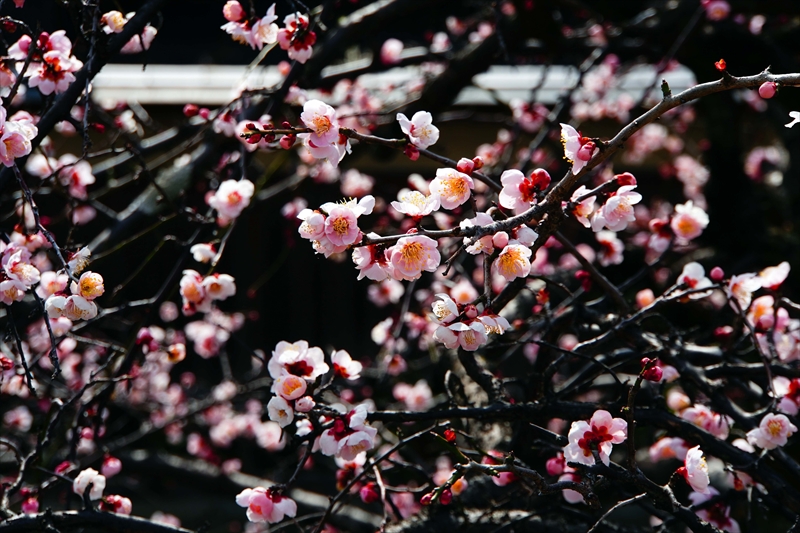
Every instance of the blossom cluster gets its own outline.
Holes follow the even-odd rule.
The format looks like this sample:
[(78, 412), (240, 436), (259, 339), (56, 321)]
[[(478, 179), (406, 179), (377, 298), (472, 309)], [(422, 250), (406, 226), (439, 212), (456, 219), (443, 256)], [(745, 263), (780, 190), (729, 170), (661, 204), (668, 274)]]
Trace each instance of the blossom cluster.
[(223, 6), (223, 14), (227, 22), (221, 28), (232, 37), (234, 41), (251, 46), (251, 48), (261, 50), (264, 46), (278, 43), (280, 47), (288, 52), (289, 58), (304, 64), (310, 57), (316, 40), (316, 34), (310, 27), (308, 15), (295, 13), (286, 16), (284, 20), (284, 27), (280, 28), (275, 22), (278, 18), (275, 14), (276, 4), (271, 4), (263, 18), (249, 16), (242, 5), (237, 0), (230, 0)]
[(35, 43), (29, 35), (24, 35), (9, 48), (8, 54), (10, 58), (23, 62), (31, 55), (31, 62), (25, 76), (29, 77), (28, 83), (30, 87), (38, 87), (40, 92), (45, 95), (63, 93), (76, 78), (73, 73), (83, 68), (83, 63), (72, 54), (72, 43), (63, 29), (50, 34), (46, 32), (40, 33)]
[(205, 277), (193, 269), (185, 269), (180, 282), (180, 292), (182, 300), (183, 315), (190, 316), (198, 312), (207, 313), (211, 311), (213, 302), (227, 299), (236, 293), (236, 287), (234, 278), (227, 274), (215, 273)]

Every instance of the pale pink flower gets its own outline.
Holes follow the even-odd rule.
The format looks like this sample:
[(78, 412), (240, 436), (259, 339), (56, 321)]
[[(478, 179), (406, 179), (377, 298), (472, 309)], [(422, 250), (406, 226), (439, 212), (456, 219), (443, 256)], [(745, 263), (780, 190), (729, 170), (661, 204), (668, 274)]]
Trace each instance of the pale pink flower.
[(309, 412), (313, 409), (316, 404), (311, 396), (305, 396), (300, 398), (295, 401), (295, 410), (298, 412), (302, 412), (304, 413)]
[(71, 290), (73, 294), (76, 294), (88, 300), (93, 300), (104, 293), (104, 282), (101, 274), (88, 271), (83, 273), (77, 283), (73, 281), (71, 285)]
[(680, 413), (680, 417), (701, 428), (715, 436), (721, 439), (727, 439), (732, 421), (729, 417), (721, 415), (712, 411), (707, 407), (701, 404), (696, 404), (691, 407), (685, 409)]
[(436, 171), (436, 178), (431, 182), (430, 187), (431, 195), (439, 200), (441, 207), (445, 209), (453, 209), (467, 202), (471, 196), (471, 192), (474, 187), (474, 183), (472, 178), (454, 169), (448, 168), (443, 168)]
[[(589, 228), (591, 227), (591, 223), (589, 219), (595, 208), (595, 197), (593, 196), (575, 205), (572, 212), (578, 222), (580, 222), (584, 227)], [(589, 190), (583, 185), (576, 189), (571, 197), (571, 201), (575, 201), (587, 193)]]
[(82, 471), (77, 475), (73, 482), (73, 492), (82, 498), (90, 483), (92, 485), (89, 494), (89, 499), (94, 501), (101, 498), (106, 484), (106, 478), (98, 473), (96, 470), (90, 468)]
[(366, 425), (367, 409), (366, 404), (360, 404), (345, 415), (335, 419), (332, 427), (323, 432), (319, 439), (320, 450), (325, 455), (340, 457), (346, 461), (353, 461), (360, 453), (373, 448), (375, 438), (377, 434), (377, 429)]
[(356, 380), (360, 378), (360, 373), (363, 368), (361, 363), (352, 359), (349, 353), (344, 350), (339, 350), (332, 353), (331, 360), (333, 365), (334, 373), (348, 380)]
[(411, 386), (405, 383), (398, 383), (393, 389), (393, 394), (394, 398), (405, 403), (406, 409), (416, 412), (426, 411), (434, 405), (432, 392), (426, 380), (423, 379), (418, 381), (415, 385)]
[(411, 143), (416, 147), (420, 149), (426, 149), (437, 142), (439, 138), (439, 129), (432, 124), (432, 116), (429, 112), (421, 111), (417, 111), (410, 120), (402, 113), (398, 113), (396, 117), (400, 125), (402, 130), (408, 137)]
[(656, 462), (667, 459), (676, 459), (683, 460), (685, 459), (689, 448), (684, 440), (676, 437), (663, 437), (654, 443), (649, 449), (650, 458), (652, 462)]
[(123, 54), (134, 54), (142, 52), (149, 49), (157, 33), (157, 29), (149, 24), (144, 27), (144, 28), (140, 34), (135, 35), (121, 48), (120, 53)]
[(752, 293), (756, 291), (762, 287), (762, 279), (757, 275), (753, 273), (744, 273), (746, 274), (736, 275), (731, 278), (726, 290), (729, 298), (733, 298), (737, 301), (739, 308), (743, 311), (747, 310), (752, 300)]
[(33, 72), (29, 79), (29, 87), (38, 87), (41, 93), (45, 95), (64, 92), (71, 83), (76, 79), (73, 72), (80, 70), (83, 66), (83, 63), (73, 56), (71, 56), (66, 52), (52, 50), (45, 53), (42, 57), (42, 63), (39, 64), (39, 68)]
[(187, 316), (198, 312), (207, 312), (211, 310), (211, 300), (203, 284), (203, 278), (198, 272), (188, 269), (183, 271), (183, 275), (179, 283), (180, 291), (183, 302), (183, 311)]
[(219, 214), (228, 219), (236, 219), (249, 204), (254, 192), (254, 184), (248, 180), (244, 179), (242, 180), (227, 180), (221, 183), (214, 195), (209, 198), (208, 202), (209, 206), (217, 210)]
[(433, 340), (442, 343), (447, 349), (455, 349), (459, 344), (459, 338), (457, 333), (445, 325), (440, 325), (434, 332), (432, 336)]
[(530, 260), (532, 252), (528, 247), (518, 244), (509, 244), (503, 250), (492, 265), (492, 271), (497, 274), (504, 277), (508, 281), (512, 281), (519, 277), (525, 278), (530, 274), (531, 268)]
[(452, 299), (457, 303), (463, 305), (469, 304), (478, 298), (479, 294), (470, 280), (466, 278), (461, 278), (455, 285), (451, 287), (449, 292)]
[(252, 489), (246, 489), (236, 496), (236, 502), (239, 506), (247, 508), (247, 517), (250, 522), (261, 523), (276, 523), (281, 522), (287, 516), (291, 518), (295, 517), (297, 510), (297, 506), (295, 501), (272, 490), (261, 487), (256, 487)]
[(460, 315), (456, 302), (448, 295), (443, 293), (435, 294), (440, 299), (433, 302), (432, 307), (435, 322), (439, 324), (446, 324), (451, 322)]
[(120, 515), (129, 516), (132, 510), (132, 503), (130, 499), (119, 495), (109, 495), (104, 498), (100, 506), (102, 510), (106, 510)]
[(193, 259), (197, 262), (204, 263), (208, 263), (216, 256), (216, 252), (215, 248), (213, 244), (205, 243), (199, 243), (194, 245), (190, 248), (190, 252), (193, 256)]
[(787, 277), (791, 269), (790, 265), (787, 261), (783, 261), (779, 265), (766, 268), (759, 273), (762, 287), (772, 290), (777, 290)]
[(70, 320), (88, 320), (96, 317), (98, 312), (96, 304), (78, 295), (71, 295), (66, 300), (63, 310), (63, 315)]
[[(454, 332), (457, 337), (457, 342), (465, 351), (474, 351), (487, 342), (488, 338), (486, 328), (482, 322), (475, 320), (468, 324), (461, 322), (456, 322), (448, 326), (447, 329)], [(449, 348), (450, 346), (445, 345)]]
[(395, 279), (411, 281), (420, 277), (423, 270), (433, 272), (438, 268), (441, 258), (440, 254), (437, 249), (437, 242), (426, 236), (414, 235), (400, 238), (395, 245), (386, 251), (386, 256), (392, 268), (391, 273)]
[(800, 379), (795, 378), (791, 380), (782, 376), (776, 376), (773, 380), (773, 388), (775, 391), (776, 397), (780, 399), (777, 409), (785, 413), (794, 416), (800, 411)]
[(770, 413), (763, 417), (758, 427), (747, 432), (747, 438), (748, 442), (765, 450), (771, 450), (785, 445), (793, 433), (797, 431), (797, 427), (793, 425), (785, 415), (781, 414), (774, 414)]
[(12, 302), (23, 301), (27, 287), (20, 281), (12, 279), (8, 279), (0, 282), (0, 302), (10, 306)]
[(593, 214), (591, 221), (591, 227), (596, 232), (605, 227), (612, 231), (620, 231), (625, 229), (629, 223), (635, 221), (636, 218), (633, 206), (641, 201), (642, 197), (640, 193), (632, 191), (637, 185), (627, 185), (619, 188), (617, 192), (607, 200), (605, 204)]
[(290, 14), (284, 20), (285, 28), (278, 30), (278, 42), (281, 48), (287, 51), (290, 59), (294, 59), (303, 65), (311, 56), (313, 51), (312, 47), (316, 40), (316, 35), (314, 31), (308, 30), (309, 24), (309, 20), (307, 16), (303, 14)]
[[(485, 235), (477, 239), (469, 237), (464, 237), (463, 241), (466, 246), (466, 251), (474, 256), (481, 253), (492, 254), (494, 251), (494, 235)], [(491, 216), (484, 212), (478, 212), (474, 218), (462, 220), (459, 225), (463, 230), (474, 226), (485, 226), (494, 222)]]
[(303, 111), (300, 116), (305, 126), (312, 130), (309, 138), (316, 147), (330, 145), (339, 139), (339, 126), (336, 117), (336, 111), (330, 106), (319, 100), (308, 100), (303, 107)]
[(307, 389), (307, 384), (306, 380), (300, 377), (288, 373), (276, 378), (271, 389), (284, 399), (288, 401), (295, 400), (303, 396)]
[(40, 271), (28, 262), (30, 259), (30, 253), (25, 249), (20, 249), (12, 254), (7, 259), (4, 265), (5, 274), (11, 279), (17, 280), (28, 288), (40, 281)]
[(699, 207), (695, 206), (691, 200), (683, 204), (675, 205), (675, 211), (670, 222), (670, 226), (677, 237), (681, 238), (688, 241), (698, 237), (707, 226), (709, 222), (709, 218), (705, 211)]
[(509, 209), (513, 209), (516, 213), (520, 213), (530, 208), (530, 206), (536, 202), (536, 195), (547, 188), (550, 183), (551, 179), (548, 173), (543, 169), (535, 169), (528, 178), (519, 170), (513, 169), (504, 171), (501, 177), (501, 181), (503, 188), (499, 194), (499, 202), (501, 206)]
[(63, 316), (67, 301), (67, 297), (55, 294), (48, 297), (45, 303), (45, 309), (48, 314), (48, 317), (52, 319), (57, 319)]
[(491, 333), (498, 334), (502, 334), (511, 327), (507, 319), (499, 315), (489, 313), (478, 317), (475, 319), (484, 325), (487, 335)]
[(572, 164), (572, 173), (577, 176), (598, 150), (595, 146), (594, 142), (583, 136), (576, 130), (572, 126), (561, 123), (561, 141), (564, 148), (565, 159)]
[(397, 211), (412, 217), (422, 217), (431, 213), (439, 208), (439, 198), (432, 195), (427, 196), (418, 191), (412, 191), (408, 189), (402, 189), (398, 194), (398, 201), (391, 202), (391, 206)]
[[(583, 495), (577, 491), (569, 489), (562, 490), (562, 496), (567, 503), (574, 504), (585, 502), (584, 501)], [(559, 476), (558, 481), (567, 481), (580, 482), (581, 480), (580, 476), (573, 472), (567, 472)]]
[[(691, 262), (686, 264), (677, 280), (677, 284), (685, 284), (687, 288), (692, 290), (703, 289), (712, 285), (711, 280), (705, 276), (704, 268), (698, 262)], [(704, 291), (687, 295), (691, 299), (698, 299), (703, 298), (711, 294), (711, 291)]]
[(299, 219), (303, 221), (299, 227), (298, 232), (302, 238), (310, 240), (318, 240), (325, 235), (325, 215), (317, 211), (306, 208), (301, 210), (297, 217)]
[(0, 121), (0, 160), (4, 165), (8, 167), (13, 165), (15, 159), (29, 154), (32, 148), (31, 141), (36, 135), (38, 130), (34, 126), (26, 127), (21, 127), (17, 122), (9, 121), (2, 124)]
[(625, 441), (627, 437), (627, 422), (620, 418), (612, 418), (611, 414), (604, 410), (597, 410), (589, 421), (576, 421), (572, 423), (568, 436), (569, 443), (564, 449), (564, 456), (568, 462), (575, 462), (588, 465), (595, 465), (593, 450), (597, 450), (599, 457), (604, 464), (609, 465), (611, 452), (614, 444), (619, 444)]
[[(405, 291), (403, 284), (396, 280), (391, 278), (385, 278), (377, 284), (371, 284), (368, 288), (368, 299), (374, 304), (379, 307), (383, 307), (391, 303), (395, 304), (399, 303)], [(383, 266), (375, 264), (384, 274), (388, 275)], [(385, 255), (381, 254), (379, 255), (385, 259)]]
[(104, 459), (101, 470), (102, 474), (107, 478), (113, 477), (122, 471), (122, 463), (117, 457), (109, 456)]
[(318, 376), (328, 373), (329, 367), (324, 361), (324, 354), (319, 347), (309, 347), (307, 342), (302, 340), (292, 344), (282, 341), (277, 344), (268, 363), (268, 371), (275, 380), (285, 373), (292, 374), (314, 382)]
[(120, 33), (127, 21), (124, 15), (120, 11), (112, 10), (102, 15), (100, 20), (103, 25), (103, 31), (107, 34), (116, 33)]
[(324, 224), (325, 235), (330, 242), (336, 246), (348, 246), (359, 240), (361, 233), (357, 223), (357, 215), (350, 209), (345, 206), (337, 205), (330, 210)]
[(394, 65), (400, 62), (402, 52), (404, 48), (403, 42), (394, 38), (390, 38), (385, 41), (382, 46), (380, 52), (381, 62), (386, 65)]
[(595, 235), (597, 241), (602, 247), (597, 255), (597, 259), (601, 266), (608, 266), (614, 264), (620, 264), (623, 260), (624, 245), (622, 241), (618, 239), (615, 232), (609, 231), (598, 231)]
[(287, 400), (280, 396), (273, 396), (267, 404), (268, 413), (270, 420), (278, 423), (283, 428), (290, 424), (294, 418), (294, 410)]
[(709, 481), (708, 467), (702, 452), (699, 446), (687, 450), (684, 465), (679, 471), (694, 491), (704, 494), (709, 494)]
[(223, 14), (226, 20), (233, 22), (238, 22), (245, 18), (246, 14), (244, 9), (238, 1), (234, 0), (229, 0), (223, 7)]
[[(354, 248), (352, 255), (352, 259), (359, 271), (358, 281), (366, 277), (372, 280), (382, 282), (388, 279), (389, 273), (386, 256), (382, 248), (377, 245), (370, 245)], [(369, 289), (371, 298), (375, 304), (381, 306), (378, 302), (386, 301), (381, 305), (385, 305), (392, 299), (392, 294), (383, 294), (384, 288), (395, 289), (395, 286), (389, 285), (380, 289), (379, 293), (373, 294), (375, 285), (370, 285)], [(368, 236), (373, 237), (379, 236), (371, 232)]]
[(274, 23), (277, 19), (275, 12), (276, 5), (272, 4), (268, 9), (264, 17), (257, 20), (253, 25), (251, 31), (250, 43), (252, 47), (261, 50), (264, 45), (272, 44), (277, 42), (279, 29), (278, 25)]
[(202, 284), (206, 292), (207, 297), (213, 300), (224, 300), (236, 293), (236, 287), (234, 278), (227, 274), (215, 273), (203, 279)]

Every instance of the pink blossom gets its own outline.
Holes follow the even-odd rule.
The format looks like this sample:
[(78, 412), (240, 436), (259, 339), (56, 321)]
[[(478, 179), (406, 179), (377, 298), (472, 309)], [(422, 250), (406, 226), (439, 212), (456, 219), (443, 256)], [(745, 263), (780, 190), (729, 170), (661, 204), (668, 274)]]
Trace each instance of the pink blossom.
[(338, 140), (339, 134), (339, 127), (335, 110), (330, 106), (319, 100), (308, 100), (303, 107), (303, 111), (300, 116), (305, 126), (312, 130), (311, 135), (309, 138), (315, 146), (322, 146), (329, 145)]
[(734, 276), (730, 280), (726, 290), (729, 297), (735, 299), (740, 309), (743, 311), (747, 310), (752, 300), (752, 293), (756, 291), (762, 287), (762, 279), (753, 272)]
[(391, 202), (392, 207), (399, 212), (415, 218), (426, 216), (439, 208), (439, 198), (432, 195), (427, 196), (418, 191), (412, 191), (408, 189), (402, 189), (398, 194), (398, 201)]
[(299, 227), (297, 232), (305, 239), (312, 240), (318, 240), (324, 236), (325, 232), (325, 215), (317, 211), (313, 211), (307, 208), (301, 210), (297, 217), (299, 219), (303, 221)]
[(10, 120), (6, 121), (6, 112), (4, 108), (0, 107), (0, 161), (7, 167), (13, 165), (15, 159), (30, 154), (32, 148), (31, 141), (38, 134), (38, 130), (33, 124), (26, 121)]
[(687, 240), (691, 240), (701, 235), (703, 231), (709, 223), (709, 218), (705, 211), (699, 207), (695, 206), (690, 199), (684, 204), (675, 205), (675, 211), (670, 222), (670, 226), (677, 237)]
[(83, 67), (83, 63), (73, 56), (69, 56), (67, 53), (54, 50), (45, 53), (42, 57), (42, 62), (37, 70), (33, 72), (29, 80), (29, 87), (38, 87), (41, 93), (45, 95), (64, 92), (71, 83), (76, 79), (73, 73), (79, 70)]
[(578, 175), (598, 150), (595, 146), (594, 142), (588, 138), (584, 137), (576, 130), (572, 126), (561, 123), (561, 141), (564, 148), (565, 159), (572, 164), (572, 174)]
[(223, 17), (230, 22), (238, 22), (245, 18), (246, 14), (244, 9), (238, 1), (234, 0), (229, 0), (223, 7)]
[(632, 191), (637, 185), (626, 185), (619, 188), (617, 192), (607, 200), (605, 204), (599, 209), (594, 214), (591, 221), (591, 227), (596, 232), (601, 230), (604, 226), (612, 231), (620, 231), (625, 229), (629, 223), (635, 221), (635, 215), (633, 206), (641, 201), (642, 197), (639, 193)]
[[(383, 246), (377, 245), (369, 245), (355, 248), (352, 255), (352, 259), (359, 271), (358, 277), (359, 281), (365, 277), (375, 281), (386, 281), (389, 275), (389, 270)], [(382, 294), (374, 294), (378, 301), (382, 301), (385, 299)], [(367, 236), (374, 237), (378, 237), (377, 234), (371, 233)], [(376, 285), (370, 285), (370, 290)], [(383, 305), (392, 299), (390, 298)], [(389, 298), (390, 294), (385, 295)], [(393, 288), (391, 285), (387, 287)]]
[[(403, 284), (391, 278), (387, 278), (376, 284), (371, 284), (368, 288), (368, 298), (374, 304), (379, 307), (383, 307), (391, 303), (395, 304), (399, 302), (405, 292)], [(382, 266), (380, 271), (386, 273)], [(379, 256), (385, 258), (384, 253)]]
[(142, 52), (149, 49), (157, 33), (157, 29), (149, 24), (143, 28), (141, 33), (133, 36), (120, 50), (120, 54), (134, 54)]
[[(477, 255), (481, 253), (492, 254), (494, 251), (494, 236), (490, 234), (477, 239), (470, 237), (464, 237), (463, 242), (466, 246), (466, 251), (473, 255)], [(462, 220), (458, 225), (463, 229), (467, 229), (476, 226), (485, 226), (494, 222), (491, 216), (484, 212), (478, 212), (475, 217)]]
[[(698, 262), (690, 262), (685, 265), (676, 283), (686, 285), (688, 289), (694, 290), (703, 289), (712, 286), (711, 280), (706, 277), (704, 269)], [(691, 299), (698, 299), (703, 298), (709, 295), (712, 291), (706, 291), (702, 292), (697, 292), (687, 296)]]
[(400, 238), (395, 245), (386, 251), (386, 256), (391, 266), (392, 277), (399, 280), (412, 280), (420, 278), (422, 270), (432, 272), (438, 268), (441, 258), (437, 248), (437, 242), (426, 236), (415, 235)]
[(242, 180), (227, 180), (221, 183), (218, 189), (215, 193), (208, 201), (209, 206), (217, 210), (219, 214), (227, 219), (236, 219), (249, 204), (254, 192), (254, 184), (248, 180), (244, 179)]
[[(455, 333), (457, 344), (463, 349), (467, 351), (474, 351), (487, 342), (488, 339), (485, 327), (482, 322), (476, 320), (470, 323), (456, 322), (446, 327), (447, 330)], [(440, 326), (434, 334), (434, 338), (438, 341), (437, 335), (444, 326)], [(455, 348), (452, 342), (442, 342), (449, 348)]]
[(601, 266), (605, 266), (622, 263), (623, 259), (624, 245), (622, 241), (616, 237), (616, 233), (609, 231), (600, 231), (595, 234), (597, 242), (601, 245), (601, 249), (598, 254), (597, 258)]
[(268, 369), (271, 376), (275, 379), (286, 373), (301, 377), (307, 380), (312, 381), (329, 371), (329, 367), (324, 361), (324, 354), (319, 347), (310, 347), (306, 341), (302, 340), (292, 344), (282, 341), (277, 344), (268, 363)]
[(10, 306), (12, 302), (23, 301), (27, 287), (20, 281), (12, 279), (8, 279), (0, 282), (0, 302)]
[(95, 470), (90, 468), (80, 472), (73, 482), (73, 492), (82, 498), (90, 483), (92, 486), (89, 493), (89, 499), (94, 501), (100, 499), (105, 488), (106, 482), (106, 478)]
[(74, 197), (80, 199), (85, 199), (87, 196), (87, 186), (94, 184), (96, 180), (93, 174), (91, 165), (86, 161), (80, 160), (75, 156), (71, 154), (66, 154), (57, 161), (58, 182), (63, 186), (68, 187), (69, 194)]
[(735, 519), (730, 518), (730, 507), (721, 500), (709, 506), (704, 506), (703, 504), (719, 496), (719, 492), (712, 487), (708, 487), (707, 493), (693, 492), (688, 495), (694, 507), (703, 507), (695, 511), (697, 516), (727, 533), (741, 533), (741, 529)]
[(417, 111), (410, 120), (402, 113), (398, 113), (396, 117), (400, 125), (402, 130), (408, 137), (411, 143), (419, 149), (426, 149), (437, 142), (439, 138), (439, 129), (432, 125), (432, 116), (429, 112), (421, 111)]
[(588, 465), (595, 465), (593, 450), (596, 449), (602, 462), (607, 465), (609, 464), (609, 457), (614, 444), (619, 444), (625, 441), (627, 437), (627, 422), (620, 418), (613, 418), (606, 410), (597, 410), (589, 421), (576, 421), (572, 423), (568, 436), (569, 443), (564, 449), (564, 456), (568, 462), (576, 462)]
[(100, 20), (103, 25), (103, 31), (108, 34), (116, 33), (120, 33), (127, 21), (124, 15), (120, 11), (112, 10), (102, 15)]
[(294, 418), (294, 410), (287, 400), (280, 396), (273, 396), (267, 404), (268, 413), (270, 420), (278, 423), (283, 428), (290, 424)]
[(505, 170), (501, 176), (501, 181), (503, 188), (499, 194), (499, 202), (501, 206), (509, 209), (513, 209), (516, 213), (520, 213), (528, 209), (532, 204), (536, 203), (536, 195), (547, 188), (551, 180), (549, 174), (543, 169), (535, 169), (527, 179), (523, 173), (518, 170)]
[(394, 398), (405, 403), (406, 409), (416, 412), (421, 412), (426, 411), (434, 405), (432, 392), (427, 382), (423, 379), (418, 381), (415, 385), (411, 386), (404, 383), (398, 383), (393, 389), (393, 394)]
[(493, 272), (502, 276), (508, 281), (512, 281), (519, 277), (526, 277), (530, 274), (531, 268), (530, 260), (532, 252), (528, 247), (518, 244), (509, 244), (503, 250), (491, 266)]
[(358, 380), (363, 367), (361, 363), (352, 359), (349, 353), (344, 350), (337, 350), (332, 354), (331, 359), (334, 371), (335, 374), (349, 380)]
[(74, 321), (79, 320), (88, 320), (96, 317), (98, 312), (96, 304), (92, 301), (87, 300), (81, 296), (77, 295), (71, 295), (66, 300), (66, 302), (63, 308), (63, 315), (70, 320)]
[(307, 16), (303, 14), (292, 14), (285, 17), (284, 22), (286, 27), (279, 30), (277, 38), (281, 49), (286, 50), (290, 59), (294, 59), (303, 64), (309, 59), (313, 51), (312, 47), (316, 40), (316, 35), (314, 31), (309, 30), (309, 20)]
[(783, 261), (779, 265), (766, 268), (759, 273), (759, 277), (761, 280), (761, 287), (772, 290), (777, 290), (787, 277), (791, 269), (790, 265), (787, 261)]
[(347, 461), (353, 461), (360, 453), (373, 448), (377, 430), (371, 426), (366, 425), (367, 409), (366, 404), (359, 404), (356, 408), (345, 415), (335, 419), (332, 427), (323, 432), (319, 439), (320, 450), (325, 455), (335, 455)]
[[(575, 205), (572, 212), (578, 222), (580, 222), (585, 228), (590, 228), (592, 223), (588, 220), (595, 208), (595, 197), (592, 196)], [(583, 196), (590, 190), (583, 185), (576, 189), (571, 197), (571, 201), (574, 202)]]
[(385, 41), (382, 46), (380, 52), (381, 62), (386, 65), (394, 65), (400, 62), (402, 53), (404, 46), (402, 41), (394, 38), (390, 38)]
[(458, 306), (454, 300), (448, 295), (443, 293), (435, 294), (440, 299), (433, 302), (432, 307), (434, 317), (433, 320), (439, 324), (446, 324), (451, 322), (460, 315)]
[(337, 246), (347, 246), (356, 242), (361, 234), (357, 224), (357, 217), (353, 211), (343, 206), (337, 206), (330, 210), (329, 215), (326, 219), (324, 224), (325, 230), (325, 235), (331, 243)]
[(297, 510), (297, 506), (295, 501), (287, 497), (272, 489), (266, 489), (262, 487), (256, 487), (252, 489), (245, 489), (236, 496), (236, 502), (239, 506), (247, 508), (247, 517), (249, 521), (259, 523), (276, 523), (281, 522), (287, 516), (291, 518), (295, 517)]
[(193, 245), (190, 249), (190, 253), (192, 253), (194, 260), (201, 263), (207, 263), (213, 259), (216, 255), (216, 251), (214, 245), (207, 243), (201, 243)]
[(747, 438), (748, 442), (763, 449), (768, 450), (774, 449), (785, 445), (793, 433), (797, 431), (797, 427), (793, 425), (785, 415), (781, 414), (774, 414), (770, 413), (763, 417), (758, 427), (747, 432)]
[(39, 509), (39, 503), (37, 497), (29, 497), (24, 500), (21, 505), (21, 511), (25, 514), (34, 514), (38, 513)]
[(130, 515), (132, 510), (132, 503), (130, 499), (119, 495), (109, 495), (104, 498), (100, 505), (101, 509), (118, 514), (126, 516)]
[(476, 318), (476, 320), (483, 324), (487, 333), (502, 334), (511, 327), (507, 319), (499, 315), (488, 313)]
[(729, 3), (725, 0), (708, 0), (702, 4), (706, 11), (707, 18), (712, 21), (719, 21), (725, 19), (730, 14), (731, 8)]
[(286, 373), (275, 380), (271, 389), (287, 401), (295, 400), (304, 395), (307, 389), (307, 384), (305, 379), (291, 374)]
[(652, 462), (656, 462), (667, 459), (674, 459), (685, 460), (688, 450), (688, 446), (684, 440), (676, 437), (663, 437), (654, 443), (649, 449), (650, 458)]
[(207, 312), (211, 310), (211, 300), (203, 284), (203, 278), (198, 272), (188, 269), (183, 271), (183, 275), (179, 283), (181, 296), (183, 301), (183, 313), (188, 316), (197, 312)]
[(430, 187), (431, 195), (439, 200), (441, 207), (445, 209), (453, 209), (467, 202), (471, 196), (471, 192), (474, 187), (474, 183), (472, 178), (454, 169), (448, 168), (443, 168), (436, 171), (436, 178), (431, 182)]
[(121, 461), (117, 457), (109, 456), (104, 459), (101, 470), (103, 475), (107, 478), (112, 477), (116, 475), (121, 471), (122, 467)]
[(701, 404), (696, 404), (691, 407), (685, 409), (680, 413), (680, 417), (701, 428), (720, 439), (727, 439), (732, 421), (729, 417), (713, 412), (707, 407)]
[(708, 467), (702, 451), (698, 445), (686, 452), (684, 467), (680, 468), (678, 472), (682, 475), (694, 491), (704, 494), (709, 494), (709, 481)]

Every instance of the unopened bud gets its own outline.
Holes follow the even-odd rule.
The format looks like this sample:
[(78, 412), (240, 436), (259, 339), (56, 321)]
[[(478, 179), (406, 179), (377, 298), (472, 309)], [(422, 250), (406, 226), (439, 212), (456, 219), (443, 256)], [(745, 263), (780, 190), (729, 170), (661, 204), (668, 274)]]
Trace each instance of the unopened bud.
[(770, 99), (776, 94), (777, 90), (777, 83), (769, 81), (765, 82), (759, 87), (758, 92), (761, 97), (765, 99)]

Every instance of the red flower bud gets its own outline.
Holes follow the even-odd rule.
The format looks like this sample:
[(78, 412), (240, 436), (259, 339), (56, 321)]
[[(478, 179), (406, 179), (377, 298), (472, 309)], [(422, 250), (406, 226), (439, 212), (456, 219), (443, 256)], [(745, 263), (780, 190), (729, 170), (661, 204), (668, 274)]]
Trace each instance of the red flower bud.
[(206, 120), (209, 118), (210, 114), (210, 110), (207, 108), (200, 108), (198, 112), (199, 116), (203, 119)]
[(458, 171), (468, 175), (470, 175), (474, 169), (475, 165), (474, 161), (466, 158), (461, 158), (458, 162), (456, 168)]
[(15, 23), (9, 20), (5, 20), (2, 24), (3, 30), (9, 33), (15, 33), (17, 29), (17, 27)]
[(479, 170), (484, 167), (484, 163), (481, 157), (475, 156), (472, 160), (474, 164), (474, 169), (472, 170)]
[(663, 376), (663, 371), (661, 367), (657, 366), (654, 366), (642, 372), (642, 378), (648, 381), (655, 382), (660, 382)]
[(637, 185), (637, 180), (630, 172), (626, 172), (621, 174), (616, 175), (615, 177), (617, 181), (620, 186), (624, 186)]
[(199, 109), (197, 105), (191, 103), (187, 103), (184, 107), (183, 109), (183, 113), (188, 119), (197, 115), (199, 111)]
[(718, 60), (720, 61), (715, 62), (715, 67), (718, 71), (722, 72), (726, 71), (726, 61), (723, 59)]
[(281, 138), (280, 142), (280, 146), (284, 149), (289, 149), (295, 144), (296, 140), (296, 135), (291, 134), (285, 135)]
[(452, 501), (452, 497), (453, 497), (452, 493), (450, 489), (445, 489), (441, 492), (439, 500), (442, 505), (449, 505)]
[(536, 168), (531, 174), (530, 178), (532, 182), (535, 189), (539, 191), (543, 191), (548, 187), (551, 182), (551, 177), (547, 171), (540, 168)]
[(769, 99), (773, 97), (776, 93), (778, 88), (776, 82), (767, 81), (769, 82), (765, 82), (759, 87), (758, 92), (761, 97), (765, 99)]
[(452, 429), (448, 429), (444, 431), (443, 435), (446, 441), (451, 444), (456, 442), (456, 433)]
[(376, 489), (375, 483), (370, 482), (361, 488), (359, 495), (364, 503), (369, 504), (373, 503), (381, 497)]
[(404, 150), (404, 153), (410, 160), (415, 161), (419, 159), (419, 150), (413, 145), (407, 144)]
[(251, 130), (256, 130), (257, 128), (255, 124), (251, 122), (246, 124), (246, 129)]
[(4, 371), (8, 371), (14, 368), (14, 362), (9, 358), (5, 356), (0, 356), (0, 370)]
[(584, 291), (588, 291), (591, 290), (592, 284), (591, 274), (584, 270), (578, 270), (575, 274), (575, 278), (581, 282), (581, 285)]
[(723, 269), (718, 266), (714, 266), (710, 272), (710, 277), (713, 281), (718, 282), (722, 281), (723, 280), (725, 275)]
[(246, 140), (247, 143), (253, 145), (253, 144), (257, 144), (261, 141), (262, 137), (262, 135), (257, 133), (249, 136)]
[(428, 493), (424, 495), (423, 495), (420, 500), (420, 504), (423, 506), (427, 506), (431, 504), (432, 498), (432, 493)]

